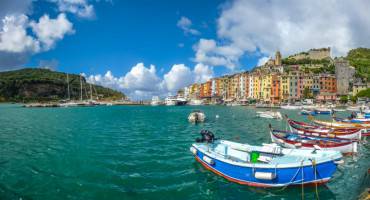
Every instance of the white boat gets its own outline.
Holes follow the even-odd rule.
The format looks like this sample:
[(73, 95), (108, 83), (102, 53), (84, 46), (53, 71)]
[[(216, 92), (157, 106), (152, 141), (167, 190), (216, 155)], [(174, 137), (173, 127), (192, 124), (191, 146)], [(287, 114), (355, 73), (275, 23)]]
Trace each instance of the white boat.
[(159, 97), (157, 96), (153, 96), (151, 101), (151, 105), (153, 106), (157, 106), (162, 104), (162, 103)]
[(175, 106), (177, 104), (177, 100), (176, 97), (172, 96), (168, 96), (165, 100), (165, 104), (168, 106)]
[(204, 122), (206, 118), (205, 114), (202, 111), (198, 110), (193, 110), (195, 111), (191, 111), (193, 112), (189, 114), (188, 119), (189, 122), (194, 123)]
[(281, 109), (291, 110), (295, 110), (303, 108), (301, 107), (303, 106), (293, 105), (287, 104), (289, 105), (285, 105), (281, 106)]
[(277, 112), (273, 111), (258, 111), (257, 114), (258, 117), (273, 119), (283, 119), (283, 118), (280, 112), (276, 111)]
[(351, 106), (347, 107), (347, 109), (345, 110), (350, 111), (360, 112), (366, 110), (370, 109), (369, 108), (368, 106), (362, 105), (360, 106)]
[(203, 104), (203, 100), (199, 99), (191, 99), (193, 100), (189, 100), (191, 101), (187, 104), (192, 105), (202, 105)]

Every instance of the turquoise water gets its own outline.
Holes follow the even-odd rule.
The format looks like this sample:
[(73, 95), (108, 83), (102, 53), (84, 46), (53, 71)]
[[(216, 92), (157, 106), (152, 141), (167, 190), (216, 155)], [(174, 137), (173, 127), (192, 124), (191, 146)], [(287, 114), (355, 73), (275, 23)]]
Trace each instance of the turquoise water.
[[(215, 106), (192, 107), (188, 106), (180, 107), (121, 106), (73, 108), (23, 108), (18, 105), (4, 104), (0, 106), (0, 199), (253, 199), (301, 199), (301, 187), (281, 189), (258, 189), (232, 183), (206, 170), (196, 162), (188, 150), (201, 129), (209, 129), (219, 137), (230, 140), (258, 144), (269, 142), (268, 123), (272, 123), (274, 127), (285, 129), (285, 123), (273, 120), (256, 118), (256, 110), (248, 107), (237, 107)], [(369, 182), (366, 172), (370, 165), (370, 144), (360, 146), (360, 152), (356, 157), (345, 157), (346, 163), (337, 171), (333, 180), (325, 186), (319, 187), (320, 199), (355, 199)], [(194, 125), (187, 122), (187, 116), (193, 108), (201, 108), (208, 117), (207, 123)], [(304, 199), (315, 199), (314, 188), (304, 188)], [(296, 114), (297, 111), (281, 111), (296, 119), (304, 120), (305, 118)]]

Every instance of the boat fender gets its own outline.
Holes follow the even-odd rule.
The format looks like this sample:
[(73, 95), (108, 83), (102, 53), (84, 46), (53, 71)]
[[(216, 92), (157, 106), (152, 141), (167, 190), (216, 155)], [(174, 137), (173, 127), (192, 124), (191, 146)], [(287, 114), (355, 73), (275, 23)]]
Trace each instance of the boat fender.
[(211, 165), (214, 165), (215, 164), (213, 159), (210, 158), (206, 156), (203, 156), (203, 160), (207, 163)]
[(256, 179), (265, 180), (272, 180), (276, 178), (276, 174), (269, 172), (255, 172), (254, 175)]
[(192, 155), (196, 155), (197, 153), (197, 149), (193, 147), (190, 147), (190, 151), (194, 154)]
[(356, 153), (357, 153), (358, 147), (358, 142), (354, 142), (352, 143), (353, 147), (353, 152)]

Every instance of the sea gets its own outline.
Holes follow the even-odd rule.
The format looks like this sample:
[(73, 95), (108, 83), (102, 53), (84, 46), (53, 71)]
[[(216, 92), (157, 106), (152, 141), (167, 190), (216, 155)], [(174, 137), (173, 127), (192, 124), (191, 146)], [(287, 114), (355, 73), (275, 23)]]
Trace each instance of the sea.
[[(199, 135), (200, 131), (204, 129), (212, 131), (217, 138), (256, 145), (271, 142), (268, 125), (270, 124), (277, 129), (287, 129), (287, 122), (272, 119), (256, 118), (256, 111), (262, 109), (240, 106), (110, 106), (51, 108), (24, 108), (18, 104), (0, 104), (0, 199), (15, 199), (19, 200), (36, 199), (64, 200), (69, 199), (86, 199), (90, 200), (113, 199), (131, 200), (138, 199), (174, 199), (178, 200), (207, 199), (317, 199), (315, 187), (293, 187), (274, 189), (255, 188), (233, 183), (207, 170), (197, 163), (188, 149)], [(357, 199), (359, 194), (370, 185), (368, 170), (370, 166), (370, 144), (363, 142), (357, 155), (344, 157), (345, 163), (340, 165), (332, 180), (326, 186), (319, 186), (317, 191), (320, 199)], [(207, 117), (206, 123), (192, 124), (187, 121), (188, 114), (195, 109), (203, 110)], [(307, 121), (307, 117), (299, 115), (297, 111), (278, 110), (294, 119)], [(350, 114), (345, 112), (337, 115), (346, 116)], [(320, 118), (329, 118), (329, 116), (320, 116)]]

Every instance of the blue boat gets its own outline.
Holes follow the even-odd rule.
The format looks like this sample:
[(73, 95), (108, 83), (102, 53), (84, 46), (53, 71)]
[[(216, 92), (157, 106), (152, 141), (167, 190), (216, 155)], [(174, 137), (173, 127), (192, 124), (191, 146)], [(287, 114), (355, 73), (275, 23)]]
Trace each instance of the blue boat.
[(192, 145), (190, 149), (196, 160), (200, 163), (207, 169), (221, 176), (230, 181), (245, 185), (257, 187), (282, 187), (296, 185), (311, 185), (324, 184), (330, 180), (336, 171), (338, 163), (341, 161), (342, 157), (341, 153), (337, 151), (305, 150), (295, 149), (289, 149), (283, 148), (274, 144), (265, 144), (262, 146), (255, 146), (227, 141), (226, 140), (202, 139)]
[(301, 110), (300, 114), (303, 115), (316, 115), (316, 112), (315, 111), (305, 110)]

